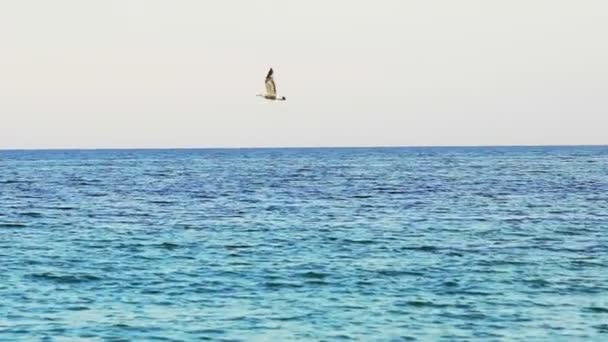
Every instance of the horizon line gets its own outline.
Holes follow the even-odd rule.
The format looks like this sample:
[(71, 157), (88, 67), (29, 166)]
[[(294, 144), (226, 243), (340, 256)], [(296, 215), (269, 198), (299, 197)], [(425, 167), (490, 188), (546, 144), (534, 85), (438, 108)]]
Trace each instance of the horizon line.
[(542, 147), (608, 147), (608, 144), (513, 144), (495, 145), (356, 145), (348, 146), (344, 145), (332, 146), (241, 146), (228, 146), (186, 147), (70, 147), (42, 148), (0, 148), (0, 152), (37, 151), (100, 151), (123, 150), (260, 150), (265, 149), (269, 150), (274, 149), (379, 149), (402, 148), (501, 148), (512, 147), (519, 148)]

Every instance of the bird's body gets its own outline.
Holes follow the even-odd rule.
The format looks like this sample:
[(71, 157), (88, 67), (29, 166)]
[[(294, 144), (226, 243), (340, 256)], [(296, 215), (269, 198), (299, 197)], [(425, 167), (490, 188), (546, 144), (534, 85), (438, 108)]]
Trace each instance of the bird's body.
[(276, 89), (276, 85), (273, 78), (273, 70), (271, 67), (265, 79), (266, 94), (260, 94), (256, 95), (259, 96), (263, 97), (268, 100), (273, 100), (284, 101), (287, 99), (284, 97), (278, 97), (277, 94)]

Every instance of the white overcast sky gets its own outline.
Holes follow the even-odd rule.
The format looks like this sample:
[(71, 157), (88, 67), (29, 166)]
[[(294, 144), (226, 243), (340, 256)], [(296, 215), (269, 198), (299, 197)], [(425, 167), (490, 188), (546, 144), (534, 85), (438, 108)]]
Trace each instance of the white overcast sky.
[[(275, 1), (227, 0), (7, 0), (0, 3), (0, 148), (204, 147), (313, 146), (508, 145), (565, 144), (608, 144), (608, 0), (376, 0), (372, 1), (338, 0)], [(263, 91), (265, 74), (270, 66), (274, 67), (278, 90), (288, 101), (273, 103), (254, 96)]]

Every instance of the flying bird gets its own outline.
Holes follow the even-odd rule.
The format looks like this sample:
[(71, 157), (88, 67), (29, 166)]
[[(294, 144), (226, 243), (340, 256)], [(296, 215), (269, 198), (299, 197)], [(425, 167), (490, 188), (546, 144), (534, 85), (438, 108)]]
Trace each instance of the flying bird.
[(284, 97), (277, 97), (276, 89), (276, 85), (273, 78), (273, 70), (271, 67), (265, 79), (266, 94), (260, 94), (256, 95), (259, 96), (263, 97), (268, 100), (275, 100), (284, 101), (287, 99)]

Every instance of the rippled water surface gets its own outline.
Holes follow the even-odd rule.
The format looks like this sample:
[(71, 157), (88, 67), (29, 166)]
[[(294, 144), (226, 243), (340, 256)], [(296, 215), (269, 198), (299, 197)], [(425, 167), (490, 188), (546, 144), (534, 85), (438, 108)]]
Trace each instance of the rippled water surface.
[(26, 339), (209, 340), (278, 341), (301, 340), (457, 340), (461, 339), (530, 340), (608, 340), (608, 147), (305, 149), (64, 151), (0, 151), (0, 340)]

